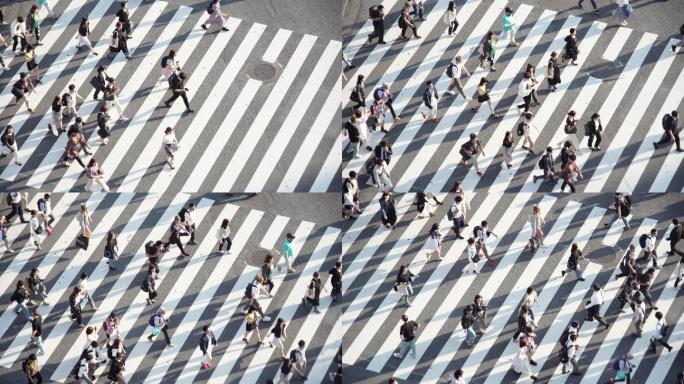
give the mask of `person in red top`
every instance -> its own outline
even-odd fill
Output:
[[[62,162],[65,166],[69,166],[67,162],[70,159],[74,159],[85,169],[87,168],[80,156],[80,151],[85,148],[91,148],[79,132],[73,132],[70,136],[66,146]]]

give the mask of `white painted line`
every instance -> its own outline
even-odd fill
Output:
[[[605,316],[607,311],[610,307],[613,300],[617,298],[625,278],[617,280],[612,277],[619,272],[619,265],[615,268],[614,273],[608,283],[602,287],[604,294],[604,303],[601,308],[600,312],[602,316]],[[594,321],[590,322],[584,321],[581,325],[578,342],[581,347],[577,352],[576,356],[578,362],[581,361],[581,356],[586,348],[581,348],[587,346],[592,336],[598,328],[598,321]],[[656,226],[657,222],[649,218],[644,218],[631,243],[639,247],[638,240],[640,234],[645,233]],[[559,364],[552,376],[550,382],[559,381],[566,379],[561,374],[562,366]],[[591,292],[590,287],[586,291]]]
[[[615,247],[619,241],[621,236],[624,232],[624,225],[622,220],[618,219],[613,222],[605,236],[601,244],[611,247]],[[632,216],[631,215],[627,217],[628,223]],[[611,212],[611,220],[614,215],[614,212]]]
[[[259,80],[249,79],[241,91],[238,97],[218,129],[218,130],[204,151],[201,159],[196,163],[208,166],[195,167],[188,177],[182,190],[185,191],[198,191],[201,187],[202,183],[212,169],[216,161],[238,125],[243,115],[252,102],[262,83]],[[189,149],[184,145],[181,146]]]
[[[619,77],[615,82],[610,92],[598,112],[601,117],[601,121],[605,131],[610,128],[610,121],[613,115],[621,103],[623,98],[627,93],[632,83],[656,40],[657,36],[650,33],[645,33],[638,43],[636,48],[630,57]],[[576,162],[581,170],[593,151],[586,151],[578,152]],[[587,149],[588,136],[581,139],[580,147]],[[563,180],[559,180],[553,191],[559,191]]]
[[[338,77],[336,84],[329,92],[327,97],[316,118],[303,141],[300,144],[292,163],[302,165],[295,167],[289,167],[278,188],[278,192],[294,192],[298,183],[306,169],[306,165],[310,163],[315,152],[311,149],[317,148],[325,136],[332,128],[337,126],[340,118],[339,100],[341,100],[341,77]],[[335,168],[335,172],[329,172],[325,166],[321,168],[316,180],[322,177],[327,181],[324,186],[316,187],[318,184],[316,181],[309,192],[327,192],[329,186],[333,180],[338,180],[337,169],[339,165]],[[330,150],[331,154],[337,154],[341,163],[341,153],[342,149],[336,142]],[[330,175],[326,179],[325,175]]]
[[[500,152],[502,139],[507,131],[514,131],[513,127],[520,121],[520,113],[517,107],[519,99],[516,99],[503,116],[502,123],[496,125],[496,128],[485,145],[483,152],[478,159],[478,163],[481,169],[487,169],[491,164],[494,159]],[[570,16],[558,31],[554,39],[536,66],[536,73],[541,74],[536,78],[539,83],[539,87],[543,85],[548,60],[552,52],[561,50],[564,45],[564,40],[567,35],[567,31],[571,28],[576,28],[582,19],[572,16]],[[470,167],[463,181],[463,186],[467,191],[475,188],[480,180],[474,168]],[[525,60],[513,65],[507,65],[506,70],[512,67],[513,71],[510,74],[511,80],[517,76],[515,70],[524,66]],[[464,134],[461,136],[463,141],[469,141],[469,133],[478,133],[477,127],[471,127],[470,124],[466,130],[468,135]],[[569,84],[573,78],[566,79],[564,75],[564,82]],[[485,109],[485,116],[481,117],[483,122],[487,120],[486,107]],[[541,129],[544,125],[535,123],[536,126]],[[514,169],[512,168],[506,172],[515,173]],[[498,104],[498,100],[496,103],[492,100],[493,105]],[[549,100],[545,100],[545,105],[548,101]],[[458,166],[455,163],[453,167]],[[496,192],[504,192],[500,190]]]
[[[35,251],[35,247],[28,240],[21,250],[15,249],[17,253],[0,276],[0,292],[8,292],[10,288],[15,282],[25,266],[31,259]],[[53,202],[53,215],[59,222],[77,198],[78,194],[66,194],[57,203]],[[19,222],[18,214],[12,225],[8,230],[8,238],[15,241],[13,245],[18,248],[16,241],[25,228],[28,229],[28,225]],[[37,206],[37,200],[43,195],[36,195],[29,206]],[[47,273],[41,270],[41,274],[44,278]],[[57,252],[62,252],[67,248],[60,248]],[[24,212],[25,218],[28,219],[28,213]],[[66,238],[61,243],[67,242]],[[8,256],[3,255],[6,259]],[[56,244],[60,243],[59,240]]]
[[[301,302],[303,296],[314,273],[320,271],[328,255],[331,251],[339,235],[340,230],[332,227],[328,227],[318,243],[314,251],[299,276],[291,291],[282,305],[278,313],[274,318],[282,318],[289,324],[288,329],[288,333],[293,330],[289,327]],[[269,362],[275,351],[269,348],[259,348],[250,361],[246,370],[242,369],[241,383],[245,384],[258,382],[258,378]],[[311,338],[319,326],[327,327],[328,323],[323,322],[324,313],[315,313],[311,310],[307,317],[319,320],[317,324],[307,328],[301,327],[298,333],[307,335]],[[299,338],[287,338],[291,348],[296,348]],[[329,304],[332,300],[327,297],[320,299],[320,307],[325,303]],[[335,333],[332,329],[328,332]],[[284,350],[289,354],[289,349]],[[310,310],[309,306],[305,307]],[[225,378],[227,381],[227,374]]]
[[[310,190],[312,192],[320,192],[327,191],[331,184],[339,179],[339,171],[342,158],[342,152],[344,148],[343,141],[343,135],[339,134],[337,138],[324,162],[320,168],[321,169]],[[290,188],[294,188],[294,186],[290,186]]]
[[[670,317],[669,322],[672,328],[670,335],[667,339],[669,344],[673,347],[673,353],[663,353],[659,356],[648,377],[645,382],[648,383],[664,383],[671,379],[668,375],[671,369],[671,367],[675,362],[678,355],[677,351],[681,351],[684,346],[684,312],[677,321],[673,321]],[[637,367],[636,373],[639,372]],[[680,365],[674,367],[680,367]]]
[[[561,274],[565,271],[570,252],[570,246],[566,249],[543,288],[539,290],[538,305],[532,308],[537,322],[542,318],[553,300],[565,279]],[[585,248],[593,233],[597,229],[606,209],[594,207],[587,218],[583,220],[582,225],[573,240],[581,249],[588,253]],[[519,349],[515,343],[507,343],[505,350],[500,356],[489,374],[485,383],[501,383],[510,368],[510,363]],[[506,316],[510,316],[512,312],[519,310],[518,302],[525,294],[525,288],[518,280],[518,285],[523,291],[518,290],[517,295],[508,295],[514,305],[506,305]],[[584,276],[588,272],[595,276],[601,270],[600,265],[590,262],[582,271]],[[582,295],[579,300],[585,295],[587,287],[592,286],[585,281],[577,284]],[[561,331],[567,327],[565,323],[554,321],[550,328],[556,328]],[[534,276],[535,268],[527,269],[520,276],[526,277],[528,269]],[[571,201],[571,205],[577,204],[575,214],[582,204]],[[534,280],[529,279],[524,283],[529,283],[528,287],[534,285]],[[568,279],[573,282],[575,278],[574,273],[570,273]],[[566,209],[571,206],[569,203]],[[545,333],[549,334],[550,329]],[[535,351],[535,356],[539,353]],[[556,241],[560,240],[559,236]]]
[[[233,217],[238,210],[238,206],[226,204],[220,215],[217,216],[207,235],[202,240],[187,264],[183,267],[183,276],[197,276],[203,269],[205,263],[213,252],[213,248],[216,244],[216,239],[211,232],[220,225],[224,217]],[[143,333],[138,339],[131,350],[127,351],[125,377],[126,381],[130,381],[154,343],[146,342],[147,333]],[[164,308],[167,312],[167,316],[170,318],[181,300],[185,295],[194,279],[177,279],[167,295],[159,306]],[[182,346],[200,318],[202,311],[192,311],[192,307],[198,308],[194,302],[190,309],[184,317],[184,321],[177,323],[182,329],[179,334],[177,327],[173,334],[175,343]],[[178,352],[178,349],[171,349],[167,348],[156,361],[153,368],[147,375],[157,374],[161,379]],[[254,227],[240,226],[239,230],[235,237],[240,236],[248,238]],[[223,274],[230,270],[230,265],[226,268],[217,266],[212,269]],[[226,260],[230,264],[237,258],[222,256],[219,262]],[[206,304],[213,295],[212,294],[200,308],[205,310]],[[199,295],[205,294],[204,290],[200,291]],[[213,281],[223,281],[220,278]],[[187,315],[193,314],[192,319]]]
[[[372,21],[373,20],[367,19],[363,25],[345,47],[345,54],[348,56],[349,60],[353,60],[359,51],[368,41],[368,35],[374,31]],[[386,15],[390,14],[392,9],[398,0],[384,0],[382,3]],[[374,44],[379,40],[375,39],[372,44]],[[389,21],[385,21],[386,24]]]
[[[296,78],[315,42],[317,38],[308,34],[303,36],[295,51],[292,54],[289,61],[272,90],[268,97],[264,103],[269,108],[262,108],[249,128],[239,146],[233,155],[216,185],[225,190],[231,190],[235,181],[241,172],[245,159],[248,159],[254,152],[258,143],[281,103],[284,100],[288,90]]]
[[[158,126],[158,131],[147,143],[144,149],[139,152],[132,167],[126,169],[125,177],[122,183],[118,186],[117,191],[136,191],[139,184],[153,161],[161,157],[161,170],[152,187],[147,191],[156,192],[164,192],[172,180],[176,172],[165,165],[166,155],[160,149],[165,127],[173,127],[177,125],[183,115],[186,106],[180,102],[174,102]],[[215,82],[214,86],[191,123],[191,129],[186,130],[179,143],[181,150],[175,153],[176,166],[178,170],[196,141],[208,124],[215,110],[222,101],[224,96],[240,69],[229,65],[219,80]],[[199,65],[189,76],[186,88],[194,90],[198,90],[209,82],[205,81],[239,26],[240,19],[229,18],[226,24],[229,32],[219,34],[210,49],[206,50],[204,55],[200,61],[204,65]],[[246,59],[246,55],[235,55],[232,60],[241,61]],[[192,39],[198,42],[202,37],[198,31]],[[194,91],[190,102],[196,102]],[[110,179],[114,173],[112,168],[108,174]],[[126,139],[133,139],[132,143],[137,139],[129,135]],[[118,160],[117,164],[124,159],[122,155]],[[184,190],[184,192],[192,192],[195,190]],[[146,118],[152,117],[151,112]],[[142,122],[143,127],[147,122]],[[225,76],[228,71],[230,75]],[[113,156],[109,155],[108,160]]]
[[[254,268],[242,272],[240,279],[236,283],[236,289],[232,290],[213,319],[210,325],[218,342],[223,344],[225,339],[222,335],[233,314],[241,303],[244,296],[244,289],[248,283],[254,280],[258,269]],[[195,377],[199,372],[201,365],[202,353],[197,347],[176,380],[177,384],[183,383],[188,384],[193,383]],[[277,221],[272,221],[266,235],[261,242],[261,246],[268,249],[273,248],[276,244],[279,237],[285,229],[286,222],[282,220]],[[263,212],[251,210],[247,218],[242,225],[248,225],[245,223],[258,223],[263,216]],[[217,276],[215,279],[209,279],[208,281],[218,282],[220,280]],[[215,291],[221,283],[217,283],[214,289]],[[210,289],[206,286],[203,290]],[[241,328],[238,332],[242,332]]]
[[[630,35],[633,29],[623,27],[619,27],[615,33],[611,44],[609,44],[607,48],[604,52],[602,56],[603,59],[609,61],[616,61],[620,53],[622,46],[627,42]]]
[[[49,91],[58,80],[62,80],[60,76],[75,55],[75,41],[79,32],[75,32],[71,37],[65,37],[70,43],[63,49],[55,60],[42,74],[41,80],[42,84],[35,84],[36,94],[31,97],[31,105],[38,105],[46,96],[51,95]],[[47,125],[52,122],[52,112],[49,108],[47,112],[43,115],[39,123],[32,127],[27,139],[22,142],[19,151],[19,158],[28,159],[35,151],[46,135],[52,136]],[[92,70],[98,66],[101,56],[96,56],[88,52],[75,72],[66,84],[74,84],[77,90],[85,83]],[[91,31],[95,29],[111,5],[106,1],[99,1],[89,17]],[[15,128],[15,134],[17,138],[24,125],[33,114],[23,111],[14,115],[9,124]],[[0,178],[13,181],[23,167],[11,163],[4,169]],[[139,40],[146,34],[154,19],[145,17],[140,24],[136,26],[136,33],[140,34]],[[105,32],[104,38],[99,40],[93,49],[104,55],[107,51],[110,40]],[[161,1],[154,4],[147,14],[151,16],[159,16],[168,2]],[[128,5],[131,18],[137,10],[142,0],[133,0]],[[118,19],[113,19],[106,31],[112,31]],[[112,71],[108,70],[108,76],[117,76]],[[51,36],[52,29],[47,34],[46,40]],[[130,44],[137,45],[138,41],[132,40]]]
[[[261,60],[272,63],[276,63],[278,57],[283,48],[291,35],[292,31],[284,29],[279,29],[269,45]]]
[[[524,229],[518,233],[515,240],[508,248],[503,257],[497,262],[497,266],[490,276],[489,280],[497,282],[504,281],[509,274],[520,253],[524,250],[529,236],[529,226],[525,225]],[[460,334],[454,332],[449,339],[444,345],[423,378],[423,383],[436,383],[438,381],[457,352],[461,344],[457,339],[461,339]],[[546,194],[539,204],[543,216],[546,216],[557,199]],[[480,294],[486,299],[493,297],[499,285],[489,284],[491,285],[485,285]],[[519,203],[510,205],[515,206],[519,212],[525,206],[525,202],[533,195],[525,194],[518,194],[515,199]],[[496,335],[486,334],[479,341],[477,346],[487,342]],[[493,330],[501,330],[501,328],[492,327]]]
[[[402,114],[416,93],[424,88],[426,79],[447,51],[463,29],[464,22],[470,19],[481,1],[468,1],[458,12],[459,28],[453,37],[440,37],[433,45],[414,73],[409,76],[409,80],[395,96],[393,106],[398,116]],[[457,53],[462,57],[464,63],[481,45],[482,37],[491,29],[507,2],[506,0],[495,0],[482,17],[473,31],[466,40]],[[404,68],[408,66],[409,61],[420,47],[414,39],[412,50],[400,53],[390,67],[375,84],[375,86],[380,86],[386,82],[391,85],[397,78]],[[422,116],[416,111],[407,125],[403,127],[398,142],[410,142],[422,126],[423,122]],[[359,171],[366,161],[367,156],[359,159],[353,159],[346,164],[343,171],[343,176],[348,175],[351,170]],[[443,72],[435,83],[435,89],[440,92],[447,87],[451,80]],[[369,144],[373,145],[378,143],[385,137],[383,132],[369,134]],[[496,48],[501,51],[505,49],[506,44],[500,42]],[[403,152],[405,148],[392,148],[397,155]],[[372,92],[371,83],[366,83],[368,93]],[[384,127],[388,130],[393,123],[391,122]],[[466,84],[466,94],[471,91]],[[342,97],[348,97],[349,93],[343,93]],[[423,39],[418,42],[425,42]]]
[[[340,50],[340,44],[336,41],[330,41],[310,74],[308,79],[291,107],[285,119],[278,129],[277,133],[265,153],[269,155],[261,156],[261,161],[245,189],[249,191],[262,191],[274,169],[278,164],[295,131],[302,121],[308,121],[307,111],[311,106],[312,112],[318,110],[320,101],[314,97],[321,87],[331,68],[338,68],[334,63],[338,58]],[[308,163],[291,162],[288,169],[299,168],[303,171]],[[323,124],[319,129],[326,130],[330,124]],[[308,147],[309,152],[313,153],[313,147]]]
[[[100,326],[102,322],[116,306],[127,291],[135,279],[140,277],[138,276],[141,269],[146,261],[144,243],[137,251],[106,296],[106,298],[99,303],[99,310],[92,316],[90,322],[86,325]],[[58,367],[54,371],[50,379],[54,381],[63,382],[68,379],[69,373],[77,362],[83,347],[87,341],[85,333],[81,333],[77,341],[70,347],[68,352],[64,356]],[[186,194],[177,194],[155,226],[149,234],[148,239],[161,239],[164,234],[168,231],[169,223],[178,212],[186,203],[190,196]],[[202,200],[201,203],[206,205],[210,202]],[[140,211],[140,215],[144,212],[149,214],[149,210],[144,211]],[[124,250],[123,246],[120,250]]]
[[[660,140],[663,134],[661,119],[665,113],[670,113],[678,108],[684,98],[684,71],[681,71],[650,128],[647,134],[642,141],[641,145],[637,153],[631,162],[620,185],[620,191],[633,191],[636,185],[647,168],[650,159],[654,153],[652,142]],[[649,187],[649,192],[666,192],[674,177],[684,156],[683,153],[671,150],[668,143],[668,152],[664,161],[667,166],[660,167],[653,184]]]
[[[64,134],[59,136],[51,148],[44,156],[39,166],[34,169],[31,176],[27,182],[27,186],[31,186],[38,189],[44,184],[58,161],[62,158],[68,138]],[[132,46],[137,47],[145,36],[151,29],[155,20],[160,16],[163,10],[162,3],[152,5],[144,17],[141,23],[136,28],[136,35],[131,41]],[[90,91],[84,98],[86,101],[79,107],[79,114],[87,121],[89,116],[93,113],[99,103],[91,99]],[[107,71],[110,76],[117,77],[123,70],[127,60],[121,55],[117,55],[112,63],[107,67]],[[108,46],[108,39],[101,39],[102,46]],[[80,81],[83,83],[87,80],[84,76]],[[44,126],[51,120],[44,120]],[[129,53],[134,54],[134,48]],[[45,119],[51,118],[46,115]]]
[[[370,220],[374,217],[376,213],[380,212],[380,207],[378,202],[382,194],[377,194],[369,200],[367,205],[363,207],[363,212],[354,220],[349,228],[345,230],[342,236],[342,255],[343,257],[348,253],[349,249],[354,243],[358,237],[370,224]]]
[[[216,364],[209,382],[212,383],[224,383],[228,382],[228,377],[231,371],[239,359],[246,345],[242,340],[242,330],[245,329],[245,320],[243,320],[238,332],[233,336],[226,350]],[[294,233],[295,239],[293,242],[293,247],[298,253],[313,230],[315,225],[313,223],[302,221]],[[274,287],[270,293],[274,298],[280,290],[287,274],[286,269],[281,273],[274,273],[272,280]],[[260,300],[260,304],[265,310],[265,314],[275,312],[276,308],[270,307],[274,299],[266,297]],[[302,271],[299,278],[308,280],[311,276],[304,276]],[[271,315],[273,324],[275,324],[277,317]]]
[[[86,263],[96,248],[98,243],[102,240],[123,210],[123,205],[108,209],[113,212],[104,216],[102,221],[95,224],[92,239],[93,245],[86,252],[80,249],[69,261],[69,265],[63,270],[52,286],[48,290],[48,295],[57,298],[62,298],[72,282],[79,274],[82,265]],[[77,220],[71,222],[69,226],[42,261],[38,268],[44,278],[51,278],[50,273],[61,257],[63,252],[58,252],[59,248],[67,248],[73,245],[72,241],[81,231]],[[25,341],[29,338],[31,331],[30,323],[26,322],[16,335],[11,345],[0,357],[0,366],[10,367],[19,356],[26,345]],[[16,316],[9,306],[0,317],[0,334],[4,335]],[[58,302],[51,300],[50,305],[44,305],[37,308],[42,316],[47,316]],[[96,194],[92,205],[97,200],[98,207],[103,203],[105,194]],[[67,246],[63,247],[65,242]]]
[[[657,91],[660,89],[665,77],[674,61],[675,55],[671,50],[670,46],[677,43],[673,38],[668,43],[664,48],[658,60],[655,64],[649,76],[645,81],[637,97],[619,129],[619,134],[609,144],[607,149],[601,159],[599,164],[593,172],[585,187],[584,192],[595,193],[601,192],[614,168],[618,163],[623,152],[629,142],[629,140],[636,131],[640,121],[643,117],[652,101]],[[659,121],[661,116],[655,117]]]

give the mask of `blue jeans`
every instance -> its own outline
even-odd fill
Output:
[[[470,327],[466,329],[466,336],[465,340],[468,345],[470,346],[474,343],[476,338],[476,334],[472,327]]]
[[[629,228],[629,225],[626,217],[619,217],[622,221],[625,228]],[[615,212],[614,213],[611,222],[612,223],[614,223],[618,219],[617,211]]]
[[[419,6],[415,4],[411,7],[413,7],[413,15],[417,16],[420,18],[418,19],[423,19],[423,12],[424,8],[423,6]]]
[[[402,340],[402,341],[400,345],[400,352],[399,352],[402,358],[405,357],[409,350],[411,351],[412,356],[416,356],[416,351],[415,338],[414,340],[408,341]]]
[[[19,312],[23,312],[22,313],[25,318],[27,322],[32,320],[29,309],[25,302],[23,303],[17,303],[17,305],[14,309],[15,314],[19,314]]]
[[[579,265],[576,269],[572,269],[568,268],[565,269],[565,272],[568,273],[571,271],[574,271],[577,279],[583,278],[582,277],[582,273],[579,267]]]

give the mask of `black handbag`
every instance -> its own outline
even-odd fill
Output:
[[[24,95],[24,93],[19,89],[15,87],[13,87],[11,92],[17,99],[21,99]]]
[[[76,245],[80,248],[84,250],[86,250],[88,249],[89,241],[89,237],[87,237],[82,234],[81,234],[77,237],[76,241]]]

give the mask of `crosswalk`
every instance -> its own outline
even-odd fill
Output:
[[[515,8],[513,18],[520,27],[515,38],[521,45],[515,48],[505,39],[497,40],[495,62],[498,71],[491,72],[477,66],[483,38],[489,30],[500,32],[503,8],[511,5],[505,0],[466,0],[457,6],[458,31],[452,36],[447,36],[447,25],[442,21],[448,0],[426,2],[427,20],[417,24],[421,38],[403,42],[396,21],[403,2],[385,1],[386,45],[367,44],[366,39],[372,28],[369,22],[351,31],[343,50],[357,68],[344,73],[348,79],[342,91],[343,122],[350,118],[352,105],[348,98],[359,75],[364,75],[368,108],[375,88],[387,82],[394,95],[393,106],[401,121],[384,120],[388,134],[380,131],[368,133],[368,143],[372,146],[386,140],[393,152],[388,168],[395,191],[401,193],[416,191],[448,192],[456,180],[462,180],[464,189],[490,193],[560,191],[560,181],[556,186],[532,183],[531,174],[538,170],[537,162],[547,145],[555,148],[557,157],[567,111],[575,110],[580,121],[578,161],[585,179],[577,183],[577,191],[594,193],[610,191],[617,187],[626,192],[663,192],[684,190],[682,177],[684,153],[675,151],[674,145],[664,145],[655,150],[652,144],[662,137],[661,117],[681,107],[684,81],[684,64],[670,48],[678,39],[614,25],[614,21],[574,15],[521,4]],[[535,66],[540,105],[531,109],[538,132],[533,132],[536,156],[522,149],[522,140],[514,133],[521,116],[516,106],[522,102],[516,91],[527,64]],[[487,105],[472,113],[469,107],[473,105],[458,95],[454,97],[444,94],[450,82],[445,72],[446,65],[459,54],[472,76],[461,78],[466,96],[473,97],[481,77],[490,81],[490,98],[499,118],[491,117]],[[570,28],[576,28],[579,47],[579,65],[561,64],[561,83],[555,93],[546,89],[545,68],[552,51],[561,52]],[[473,167],[461,165],[459,151],[472,133],[477,133],[484,149],[477,162],[486,173],[480,178]],[[420,112],[423,91],[427,80],[432,80],[440,96],[438,107],[439,122],[424,121]],[[588,151],[582,125],[594,111],[600,114],[604,129],[600,151]],[[353,171],[361,174],[362,186],[372,188],[364,166],[372,154],[362,147],[357,158],[343,153],[342,177]],[[512,166],[509,170],[503,163],[501,144],[506,131],[512,131],[515,139]],[[339,140],[346,149],[349,141],[342,133]]]
[[[634,377],[640,377],[642,382],[664,382],[676,376],[676,352],[647,353],[648,341],[655,328],[654,311],[650,314],[640,340],[631,336],[631,310],[619,314],[617,299],[624,279],[615,280],[618,263],[629,244],[638,244],[638,237],[654,228],[658,230],[656,249],[662,269],[658,270],[651,291],[656,306],[664,313],[669,324],[678,324],[684,315],[681,290],[673,288],[679,256],[667,256],[672,217],[684,215],[679,198],[671,195],[635,195],[629,231],[623,231],[621,221],[611,223],[610,195],[582,194],[568,196],[536,193],[474,193],[471,198],[463,236],[467,237],[482,220],[487,220],[495,236],[487,240],[487,247],[497,265],[479,264],[479,274],[470,274],[466,257],[466,241],[456,239],[446,215],[454,194],[436,194],[443,203],[432,218],[418,218],[412,204],[415,193],[396,195],[397,229],[389,230],[380,224],[378,195],[364,202],[363,213],[344,230],[342,238],[342,256],[346,270],[343,291],[346,301],[340,319],[340,332],[344,349],[343,362],[353,381],[361,382],[370,378],[379,381],[394,377],[408,383],[442,383],[457,369],[462,369],[468,382],[478,383],[529,382],[529,378],[514,373],[510,364],[518,349],[511,341],[521,301],[528,287],[534,287],[539,294],[539,303],[533,310],[538,324],[534,360],[539,364],[532,370],[545,382],[571,382],[604,383],[613,375],[612,363],[620,354],[632,353],[638,366]],[[559,339],[566,326],[573,320],[582,322],[578,358],[583,375],[574,382],[561,373],[558,359]],[[472,302],[476,294],[482,295],[488,303],[488,328],[472,348],[467,348],[460,320],[463,308]],[[597,329],[597,323],[584,321],[584,304],[594,283],[603,288],[606,300],[601,312],[612,326],[606,331]],[[391,355],[398,350],[400,318],[403,313],[420,325],[416,333],[416,356],[397,359]],[[411,305],[407,307],[392,288],[400,265],[407,265],[415,275]],[[526,247],[531,234],[529,219],[533,205],[539,206],[544,220],[545,245],[533,253]],[[426,262],[426,243],[432,223],[439,223],[444,245],[441,262]],[[585,281],[576,281],[573,273],[561,278],[573,243],[577,243],[588,261],[581,263]],[[683,336],[680,331],[669,336],[672,342],[681,342]],[[670,206],[674,209],[663,212],[661,206]],[[665,372],[654,370],[659,364]]]
[[[65,134],[55,137],[47,127],[52,121],[51,105],[53,97],[63,94],[70,83],[86,100],[76,109],[86,122],[83,130],[111,190],[122,192],[202,192],[233,190],[296,192],[325,192],[336,188],[340,159],[336,137],[339,121],[340,80],[339,64],[341,42],[232,17],[226,23],[229,32],[207,32],[200,27],[207,17],[206,13],[164,1],[130,0],[128,6],[134,27],[128,44],[133,60],[127,60],[122,53],[108,59],[107,53],[118,7],[117,2],[80,0],[68,2],[62,0],[54,4],[61,16],[52,23],[43,23],[44,44],[35,48],[43,76],[28,100],[35,113],[14,106],[11,88],[19,77],[21,56],[4,58],[13,67],[2,75],[7,80],[0,96],[1,116],[15,128],[21,166],[11,162],[0,164],[0,185],[17,187],[22,186],[59,192],[83,191],[86,179],[83,169],[76,163],[65,167],[58,165],[68,139]],[[106,66],[108,75],[115,78],[120,89],[119,100],[127,120],[118,120],[118,112],[110,111],[113,123],[110,144],[102,145],[97,133],[96,115],[101,104],[93,100],[93,88],[90,81],[99,66]],[[176,50],[183,70],[188,76],[189,102],[195,113],[187,114],[181,100],[167,108],[161,103],[170,97],[166,81],[158,81],[159,61],[172,49]],[[80,9],[85,9],[89,19],[94,49],[100,55],[77,53],[75,46]],[[168,166],[161,147],[165,127],[174,127],[180,148],[175,157],[175,171]]]
[[[273,299],[261,299],[265,314],[288,321],[287,349],[304,339],[307,343],[307,359],[312,366],[337,351],[341,339],[328,339],[337,316],[329,295],[321,294],[320,314],[313,313],[309,307],[299,305],[314,271],[321,271],[322,281],[330,288],[328,272],[339,257],[339,229],[227,202],[218,195],[139,193],[54,194],[55,232],[46,238],[40,251],[28,240],[27,226],[15,217],[8,233],[15,254],[3,253],[0,266],[3,301],[7,304],[17,281],[26,278],[33,267],[37,267],[45,281],[50,303],[36,307],[43,317],[44,354],[39,357],[43,377],[55,382],[67,382],[87,339],[82,328],[76,327],[69,318],[68,295],[82,272],[89,275],[88,289],[98,307],[97,311],[84,310],[83,325],[99,327],[110,312],[116,312],[121,320],[120,333],[127,352],[125,377],[128,382],[162,383],[167,382],[228,382],[257,383],[276,376],[281,364],[274,349],[243,344],[244,321],[238,311],[247,285],[259,273],[261,261],[252,256],[263,250],[279,248],[287,231],[295,234],[295,274],[275,272]],[[192,258],[178,258],[180,251],[174,247],[160,260],[157,304],[150,306],[145,303],[146,293],[139,288],[145,273],[146,260],[144,246],[147,241],[167,238],[169,225],[180,209],[191,201],[196,204],[195,213],[198,245],[189,247]],[[19,381],[21,361],[35,349],[26,345],[32,328],[12,312],[14,306],[5,304],[0,315],[0,368],[3,377],[10,378],[13,371]],[[164,348],[160,342],[151,343],[145,339],[149,332],[146,319],[160,306],[170,314],[170,335],[176,349]],[[198,342],[202,326],[210,323],[218,342],[214,352],[214,369],[201,371]],[[88,249],[83,251],[73,245],[81,227],[75,217],[82,203],[91,210],[94,225]],[[216,231],[224,218],[230,218],[233,243],[231,254],[222,255],[216,252]],[[116,232],[121,256],[117,270],[111,271],[102,255],[108,231]],[[311,373],[325,378],[330,370],[330,363],[311,369]],[[262,337],[266,337],[272,323],[260,323]],[[95,371],[98,376],[106,375],[107,365]],[[30,197],[28,205],[35,206],[39,195]]]

